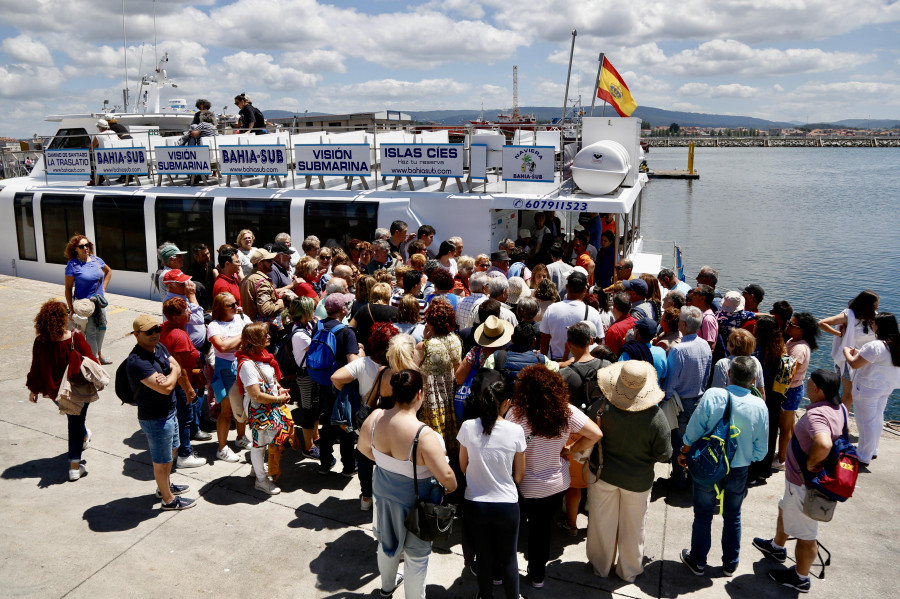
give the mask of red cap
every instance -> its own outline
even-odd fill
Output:
[[[179,269],[171,269],[166,272],[163,279],[164,284],[176,282],[182,283],[191,280],[191,276],[185,274]]]

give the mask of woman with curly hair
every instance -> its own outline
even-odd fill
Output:
[[[91,300],[94,304],[93,314],[89,316],[84,329],[84,334],[93,354],[97,356],[100,364],[107,365],[113,363],[102,356],[102,348],[107,326],[105,293],[111,278],[112,270],[103,260],[94,254],[94,245],[85,235],[75,234],[69,241],[65,249],[65,255],[68,260],[65,270],[65,296],[69,314],[75,314],[73,307],[73,300]]]
[[[561,376],[542,365],[533,365],[525,368],[520,372],[512,398],[512,407],[507,416],[507,420],[523,427],[527,441],[525,474],[518,487],[524,499],[523,511],[528,523],[528,582],[535,588],[543,588],[553,519],[570,484],[568,455],[581,452],[595,444],[601,437],[600,428],[577,408],[569,403],[568,387]],[[576,443],[566,446],[571,433],[581,436]]]
[[[392,372],[388,365],[387,353],[391,338],[400,332],[392,323],[378,323],[373,325],[369,340],[370,349],[364,358],[355,360],[340,368],[331,376],[333,386],[340,391],[346,385],[358,380],[360,405],[366,405],[372,410],[377,408],[388,409],[392,408],[390,379]],[[360,509],[365,512],[372,508],[372,474],[375,463],[357,450],[358,475],[361,489],[360,502]]]
[[[538,302],[539,306],[539,311],[535,319],[536,322],[540,322],[546,309],[553,303],[560,301],[560,297],[556,286],[551,279],[547,278],[539,283],[535,289],[533,296]],[[533,274],[532,281],[535,278]]]
[[[456,437],[458,430],[453,404],[456,382],[454,374],[462,359],[462,348],[460,339],[455,335],[456,323],[455,312],[449,303],[441,299],[434,299],[426,310],[425,315],[424,340],[418,343],[417,350],[424,355],[421,370],[425,378],[423,408],[421,420],[443,437],[448,448],[455,448],[449,453],[454,454],[457,446]]]
[[[32,403],[36,403],[40,394],[55,400],[59,391],[60,384],[68,369],[70,352],[75,351],[92,360],[97,361],[88,343],[80,332],[68,330],[68,315],[65,304],[55,300],[49,300],[42,305],[34,320],[36,333],[32,351],[32,364],[26,379],[26,385],[30,392],[29,399]],[[68,426],[68,443],[69,481],[75,481],[85,475],[86,471],[81,462],[82,451],[89,447],[91,432],[85,426],[86,412],[90,403],[85,403],[79,415],[67,414]]]
[[[796,362],[794,373],[787,390],[781,408],[779,423],[780,436],[779,441],[778,463],[773,465],[779,470],[783,469],[787,451],[793,432],[796,421],[796,412],[802,400],[804,391],[804,383],[812,352],[818,348],[817,339],[820,332],[817,321],[811,313],[805,312],[794,312],[784,329],[788,337],[786,344],[786,351]]]
[[[303,256],[298,262],[295,268],[295,276],[301,278],[302,282],[296,286],[294,290],[295,294],[301,297],[308,297],[317,303],[320,297],[315,287],[318,285],[318,263],[317,259],[309,256]]]

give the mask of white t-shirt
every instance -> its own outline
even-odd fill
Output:
[[[465,500],[489,503],[515,503],[519,500],[517,490],[512,474],[514,454],[524,452],[527,446],[523,429],[520,425],[502,419],[495,423],[490,435],[484,435],[480,418],[463,421],[456,439],[466,448],[468,455],[468,467],[466,473],[467,487],[465,491]]]
[[[213,336],[221,335],[226,338],[240,337],[245,326],[250,323],[249,318],[242,314],[236,314],[232,321],[212,321],[207,327],[207,339],[211,340]],[[216,357],[231,361],[235,359],[234,352],[221,352],[213,346],[213,350]]]
[[[860,350],[859,355],[869,362],[857,370],[854,379],[854,384],[888,394],[900,386],[900,367],[893,366],[890,351],[884,341],[876,340],[866,343]]]
[[[291,334],[292,348],[292,352],[295,362],[298,366],[302,363],[307,351],[307,350],[311,343],[311,336],[304,328],[298,328],[297,332]]]
[[[362,359],[358,359],[348,363],[345,367],[358,382],[359,386],[360,397],[364,398],[367,397],[372,388],[380,366],[369,357],[367,356]]]
[[[241,264],[244,278],[248,276],[252,273],[253,268],[253,264],[251,263],[249,258],[250,254],[255,248],[251,247],[251,249],[246,251],[242,249],[238,248],[238,252],[237,255]]]
[[[273,394],[275,383],[275,373],[273,368],[267,363],[259,362],[254,363],[250,360],[245,360],[239,371],[239,376],[244,389],[244,400],[246,405],[249,400],[249,395],[246,388],[251,385],[259,385],[261,381],[259,374],[260,370],[265,378],[264,384],[268,386],[268,393]],[[260,391],[265,391],[262,387]]]
[[[541,322],[541,333],[550,335],[550,359],[559,359],[565,354],[565,344],[567,340],[567,328],[573,324],[586,320],[592,322],[596,328],[599,338],[605,338],[605,328],[601,316],[595,308],[587,306],[587,318],[585,318],[585,310],[586,306],[581,300],[566,300],[550,305],[544,313]]]

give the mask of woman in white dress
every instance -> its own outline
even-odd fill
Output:
[[[867,343],[876,339],[872,327],[879,304],[879,297],[876,293],[867,290],[862,292],[849,302],[848,308],[834,316],[820,320],[818,324],[823,331],[835,336],[831,353],[835,366],[835,370],[842,379],[842,401],[849,411],[853,402],[853,394],[851,382],[852,376],[852,370],[845,359],[843,351],[845,347],[859,349]]]

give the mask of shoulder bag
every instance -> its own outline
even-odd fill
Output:
[[[354,416],[357,430],[361,429],[363,424],[374,408],[373,401],[380,398],[380,387],[384,372],[388,368],[383,365],[380,369],[372,387],[364,402],[362,401]]]
[[[415,493],[415,501],[405,520],[405,526],[407,530],[422,540],[427,542],[447,538],[451,533],[456,510],[456,505],[444,505],[421,500],[419,494],[417,472],[417,447],[420,434],[425,427],[424,423],[418,430],[413,441],[412,456],[414,489]]]

